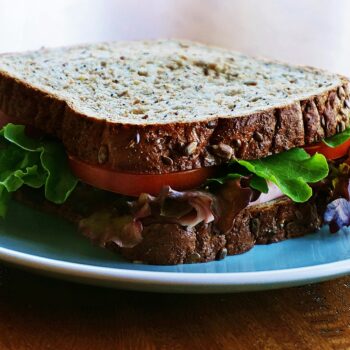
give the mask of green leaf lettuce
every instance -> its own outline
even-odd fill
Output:
[[[311,156],[303,149],[299,148],[295,148],[288,151],[261,159],[248,161],[244,160],[238,160],[239,164],[245,167],[251,172],[264,179],[272,182],[276,184],[282,192],[296,202],[305,202],[312,196],[312,190],[308,183],[315,183],[325,178],[328,174],[329,170],[326,158],[320,154],[316,154]]]
[[[24,185],[36,188],[44,187],[45,197],[49,200],[57,204],[63,203],[74,189],[78,181],[71,172],[68,164],[66,155],[63,147],[60,143],[53,141],[29,138],[25,133],[25,127],[21,125],[8,124],[0,130],[0,218],[5,215],[10,192],[14,192]]]
[[[228,180],[243,176],[250,177],[250,186],[260,192],[267,193],[268,189],[267,181],[275,183],[284,194],[296,202],[305,202],[312,196],[312,189],[308,184],[317,182],[323,179],[328,175],[329,169],[326,158],[322,154],[317,154],[310,156],[304,149],[296,148],[291,150],[256,160],[237,160],[232,162],[227,168],[225,174],[221,174],[221,177],[214,179],[209,179],[208,184],[215,182],[221,184]]]
[[[343,132],[330,137],[323,140],[323,144],[324,143],[328,146],[333,148],[338,146],[350,139],[350,127]]]

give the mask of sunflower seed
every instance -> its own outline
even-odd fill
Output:
[[[235,148],[240,148],[242,144],[241,140],[239,139],[235,140],[233,142]]]
[[[253,136],[254,139],[258,142],[262,142],[263,140],[263,135],[259,132],[256,131]]]
[[[106,145],[101,145],[98,152],[98,162],[99,164],[103,164],[107,162],[108,158],[108,149]]]
[[[223,260],[227,255],[227,249],[225,248],[223,248],[219,250],[216,256],[216,260]]]
[[[199,253],[195,252],[193,253],[189,256],[188,261],[190,263],[195,263],[200,261],[201,257],[201,255]]]
[[[346,117],[348,116],[349,112],[349,110],[345,108],[340,108],[340,112],[339,110],[340,115],[342,115]]]
[[[212,120],[207,123],[207,128],[212,129],[214,129],[216,127],[217,123],[215,120]]]
[[[250,228],[251,232],[255,235],[258,235],[260,230],[260,222],[259,218],[252,218],[250,222]]]
[[[185,147],[184,151],[187,156],[191,155],[196,151],[198,144],[196,141],[194,141],[190,143]]]
[[[344,88],[341,86],[338,88],[338,96],[341,100],[345,98],[346,95],[345,92]]]
[[[217,156],[224,159],[231,159],[233,154],[233,150],[232,147],[226,144],[221,143],[218,145],[213,145],[212,148],[212,152]]]
[[[345,131],[346,127],[346,125],[344,121],[341,121],[340,124],[340,132],[341,132]]]
[[[343,132],[345,130],[346,126],[344,122],[342,121],[338,123],[336,127],[336,132],[339,133]]]
[[[215,159],[213,155],[209,153],[207,153],[204,159],[204,162],[205,166],[210,166],[215,164]]]
[[[170,165],[169,166],[173,164],[173,161],[170,157],[166,156],[161,156],[161,158],[162,162],[166,165]]]
[[[138,132],[135,134],[135,138],[136,144],[139,144],[140,142],[140,135]]]

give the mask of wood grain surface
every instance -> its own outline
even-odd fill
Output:
[[[272,291],[236,294],[196,295],[157,294],[114,290],[92,287],[55,280],[0,266],[0,350],[43,349],[104,349],[252,349],[350,349],[350,277],[308,286]]]

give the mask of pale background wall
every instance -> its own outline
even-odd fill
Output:
[[[64,45],[89,41],[177,37],[191,39],[229,47],[249,53],[271,57],[295,63],[314,65],[350,75],[350,0],[0,0],[0,51],[12,51],[37,48],[43,46]]]

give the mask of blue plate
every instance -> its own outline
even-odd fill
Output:
[[[32,209],[17,203],[11,203],[7,217],[0,222],[0,260],[49,275],[80,282],[119,288],[150,291],[173,292],[197,292],[201,293],[218,292],[227,292],[270,289],[316,282],[344,275],[350,272],[350,230],[343,230],[336,234],[330,234],[325,226],[319,233],[268,245],[257,246],[245,254],[228,257],[224,260],[206,263],[171,266],[156,266],[131,263],[104,249],[92,246],[88,240],[78,234],[72,225],[61,219]]]

